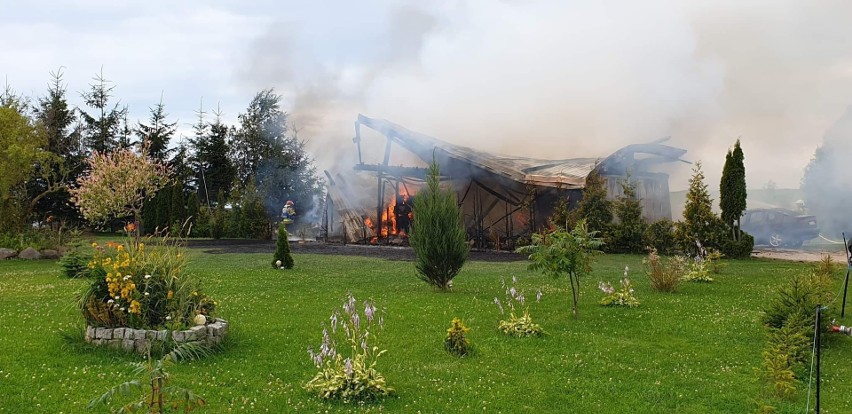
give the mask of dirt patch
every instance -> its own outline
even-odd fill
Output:
[[[817,250],[801,250],[777,248],[765,247],[761,246],[756,248],[752,253],[752,257],[757,257],[784,260],[802,262],[816,262],[821,260],[826,255],[830,255],[833,261],[837,263],[843,264],[847,263],[846,255],[842,246],[835,248],[837,249],[828,248]]]
[[[361,245],[347,244],[348,245],[310,241],[302,242],[298,241],[291,241],[290,245],[292,253],[302,253],[340,255],[374,257],[387,260],[414,261],[414,253],[410,247]],[[236,253],[266,253],[273,254],[275,249],[275,241],[243,240],[190,240],[186,243],[188,248],[199,249],[211,254]],[[526,256],[511,252],[497,251],[486,251],[472,250],[468,258],[473,261],[500,262],[522,261],[526,260]]]

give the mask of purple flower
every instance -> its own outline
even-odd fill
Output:
[[[500,309],[501,314],[504,314],[504,309],[501,303],[498,298],[495,297],[494,300],[495,305]]]
[[[351,318],[352,322],[354,328],[357,329],[360,327],[360,317],[358,313],[356,312],[354,313],[353,313]]]
[[[516,298],[517,292],[516,288],[513,286],[512,286],[509,291],[510,295],[512,298]]]
[[[374,318],[375,309],[376,308],[367,301],[365,301],[365,310],[364,312],[368,322],[372,322]]]
[[[335,311],[331,316],[330,318],[332,330],[332,332],[336,332],[336,328],[338,323],[338,313]]]
[[[352,376],[353,372],[352,362],[350,358],[346,358],[344,366],[344,370],[347,376]]]
[[[522,305],[524,305],[525,301],[525,298],[523,294],[519,294],[517,298],[518,302]]]
[[[542,297],[542,292],[540,288],[539,288],[536,294],[536,302],[539,303]]]

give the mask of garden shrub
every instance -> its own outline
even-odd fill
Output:
[[[649,225],[645,231],[643,240],[645,245],[656,250],[658,254],[667,255],[675,254],[674,224],[671,220],[663,219]]]
[[[643,238],[648,226],[647,222],[642,216],[642,205],[641,200],[636,197],[635,185],[629,182],[629,176],[628,180],[621,183],[623,195],[618,197],[616,201],[612,204],[617,221],[611,225],[610,232],[606,246],[607,251],[618,253],[642,253],[646,250]]]
[[[721,260],[724,255],[720,251],[713,249],[709,249],[707,256],[707,266],[713,274],[720,274],[727,264]]]
[[[814,274],[818,276],[823,276],[831,278],[837,274],[839,267],[836,263],[834,263],[830,255],[822,255],[820,261],[816,265],[814,269]]]
[[[746,258],[750,257],[754,247],[754,237],[744,231],[740,231],[740,240],[735,240],[729,237],[720,238],[719,249],[724,256],[737,259],[740,258]]]
[[[513,275],[511,285],[507,285],[504,278],[502,281],[502,286],[505,290],[506,299],[505,300],[506,305],[509,309],[509,318],[498,321],[498,329],[506,335],[516,337],[540,336],[545,333],[541,326],[533,322],[529,314],[529,310],[524,294],[514,286],[518,279]],[[495,296],[494,302],[500,311],[501,315],[505,315],[505,309],[502,302]],[[519,318],[516,313],[516,305],[522,307],[523,313]],[[536,303],[540,302],[542,295],[540,288],[536,295]]]
[[[618,291],[610,283],[601,281],[598,286],[600,290],[607,295],[601,299],[600,303],[605,306],[619,306],[636,307],[640,305],[639,301],[635,296],[632,284],[628,277],[629,268],[625,266],[624,276],[621,280],[621,287]]]
[[[782,328],[770,328],[767,348],[762,353],[762,371],[772,387],[774,394],[779,397],[788,398],[795,395],[797,380],[805,374],[805,367],[811,347],[811,340],[808,334],[814,331],[802,314],[796,314],[786,320]]]
[[[643,261],[645,268],[645,272],[648,277],[652,289],[663,292],[675,292],[680,281],[685,273],[686,264],[684,259],[679,256],[672,257],[666,260],[660,257],[655,249],[653,249]]]
[[[469,247],[466,241],[466,234],[461,221],[461,215],[454,192],[440,188],[440,172],[438,164],[433,160],[428,173],[426,189],[415,197],[414,204],[415,219],[409,240],[416,257],[415,266],[420,279],[441,290],[449,289],[452,280],[458,274],[468,257]]]
[[[326,326],[323,330],[323,339],[318,353],[309,347],[308,352],[312,361],[320,371],[302,388],[327,400],[339,400],[344,402],[376,400],[394,394],[394,389],[388,386],[384,376],[376,370],[377,359],[387,351],[379,348],[377,331],[383,327],[383,317],[373,302],[365,301],[363,315],[359,312],[357,301],[350,292],[342,304],[343,312],[335,311],[330,318],[331,334]],[[338,351],[338,340],[343,343],[342,349]],[[348,352],[346,359],[340,352]]]
[[[715,280],[709,275],[710,271],[710,258],[703,258],[697,257],[690,262],[689,270],[684,274],[683,279],[684,281],[693,282],[702,282],[709,283]]]
[[[127,242],[123,243],[108,242],[104,247],[94,243],[95,253],[89,265],[93,280],[81,297],[80,305],[84,318],[89,325],[100,327],[130,327],[138,329],[182,329],[192,326],[197,315],[212,316],[218,303],[202,292],[199,279],[190,274],[185,274],[186,260],[182,249],[175,243],[167,241],[149,247],[142,243]]]
[[[454,318],[451,322],[451,327],[447,329],[447,334],[444,343],[445,349],[450,353],[457,356],[464,356],[470,353],[471,349],[471,345],[470,341],[466,336],[467,332],[469,332],[469,328],[464,325],[463,321],[458,318]]]
[[[272,262],[273,268],[280,269],[292,269],[294,265],[294,261],[290,252],[289,239],[289,235],[286,229],[285,223],[281,222],[279,226],[276,244],[276,250]]]
[[[88,264],[92,261],[92,255],[86,254],[75,248],[67,252],[60,258],[59,263],[63,275],[69,278],[84,278],[90,275],[91,272]]]
[[[777,288],[775,296],[768,302],[764,310],[762,322],[770,328],[782,328],[789,319],[802,318],[807,326],[814,326],[816,316],[815,311],[817,305],[831,303],[835,296],[832,287],[832,281],[829,277],[811,274],[793,276],[788,282],[781,285]],[[831,321],[832,308],[823,310],[823,318]],[[812,329],[808,336],[813,337]]]

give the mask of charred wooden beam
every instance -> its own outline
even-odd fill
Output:
[[[354,170],[361,171],[380,172],[391,176],[422,179],[425,179],[428,171],[426,168],[393,166],[387,166],[380,164],[362,164],[355,164]]]

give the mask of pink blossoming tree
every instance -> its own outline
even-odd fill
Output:
[[[143,150],[141,156],[128,148],[109,153],[94,152],[87,161],[90,168],[77,181],[78,186],[70,190],[72,202],[76,204],[85,218],[93,222],[102,223],[112,218],[131,215],[138,221],[145,201],[149,199],[169,182],[169,168],[145,155],[147,152]],[[137,238],[139,229],[136,228]]]

